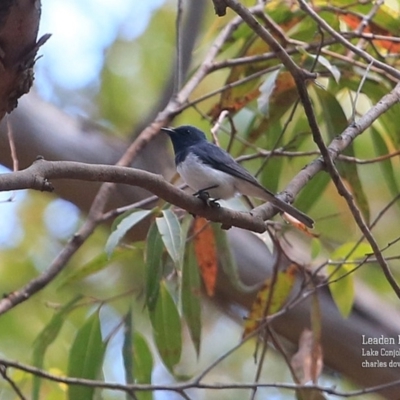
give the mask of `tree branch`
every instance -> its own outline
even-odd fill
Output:
[[[209,389],[214,390],[237,389],[271,388],[286,389],[294,391],[302,390],[307,391],[317,391],[345,398],[348,398],[370,393],[378,393],[382,390],[395,387],[400,385],[400,380],[395,381],[362,389],[345,392],[338,390],[333,387],[329,387],[320,385],[301,385],[286,383],[211,383],[213,384],[203,383],[196,378],[187,382],[183,382],[170,385],[164,384],[123,384],[80,378],[68,377],[64,377],[49,373],[41,369],[18,362],[4,359],[0,359],[0,364],[6,368],[12,368],[59,383],[63,383],[67,385],[78,385],[103,389],[107,389],[131,393],[135,391],[167,391],[178,392],[189,389]]]
[[[14,380],[9,377],[8,374],[7,367],[3,365],[1,365],[0,368],[0,375],[2,376],[4,380],[8,382],[20,400],[26,400],[26,398],[21,391],[18,386],[14,381]]]
[[[46,161],[40,158],[28,168],[21,171],[12,172],[0,175],[0,191],[31,189],[43,191],[52,191],[52,186],[49,181],[55,179],[77,179],[87,181],[121,183],[140,187],[149,191],[168,202],[186,210],[191,213],[222,224],[227,227],[234,226],[257,232],[265,232],[265,222],[258,217],[245,212],[239,212],[223,208],[213,208],[205,206],[203,201],[193,196],[187,194],[165,180],[162,176],[145,171],[127,167],[103,165],[95,165],[75,162],[61,161]]]

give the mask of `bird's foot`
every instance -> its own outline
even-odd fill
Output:
[[[208,206],[212,208],[220,208],[220,205],[217,200],[219,199],[213,199],[211,198],[209,193],[207,190],[217,187],[217,185],[214,186],[210,187],[197,191],[199,192],[194,193],[194,196],[198,197],[200,199]]]

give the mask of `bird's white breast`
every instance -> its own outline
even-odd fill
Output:
[[[233,197],[236,193],[235,184],[236,178],[224,172],[215,169],[208,165],[201,162],[198,157],[191,153],[177,167],[178,172],[183,179],[188,185],[191,188],[196,192],[205,189],[209,193],[212,198],[219,199],[227,199]],[[216,188],[206,189],[216,185]]]

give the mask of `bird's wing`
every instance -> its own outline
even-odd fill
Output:
[[[213,144],[207,142],[196,146],[196,152],[204,163],[205,163],[216,169],[244,180],[257,186],[262,187],[256,179],[245,169],[233,159],[231,155],[224,150]]]
[[[240,193],[260,198],[272,202],[278,209],[291,215],[309,227],[313,228],[313,220],[305,214],[292,206],[276,197],[272,192],[262,186],[248,171],[241,166],[224,150],[213,144],[207,142],[197,146],[195,151],[204,163],[208,164],[213,168],[234,176],[248,183],[239,186],[238,188]]]

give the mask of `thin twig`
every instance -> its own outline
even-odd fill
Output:
[[[17,154],[15,143],[12,126],[10,120],[7,115],[6,119],[7,121],[7,134],[9,143],[13,166],[13,171],[18,171],[19,167],[18,155]]]
[[[321,152],[317,151],[288,151],[281,148],[277,148],[279,149],[271,150],[257,149],[257,153],[243,155],[234,159],[238,162],[241,162],[253,160],[258,158],[271,157],[286,157],[291,158],[298,157],[302,157],[319,156]],[[355,157],[349,156],[342,154],[338,155],[337,159],[343,162],[352,163],[362,165],[372,164],[381,162],[396,157],[400,155],[400,150],[397,151],[368,159],[362,159]]]
[[[212,130],[210,130],[213,137],[214,143],[218,146],[220,146],[217,133],[221,126],[225,118],[229,115],[229,111],[227,110],[222,110],[219,116],[218,117],[217,121],[211,129]]]
[[[222,390],[231,389],[237,389],[269,388],[286,389],[296,391],[301,389],[310,390],[314,390],[341,397],[346,398],[372,393],[378,393],[386,389],[400,386],[400,379],[390,382],[370,387],[345,392],[338,390],[334,387],[330,387],[318,385],[301,385],[286,383],[216,383],[210,384],[200,382],[196,379],[186,382],[176,383],[171,385],[151,384],[121,384],[88,379],[59,376],[25,364],[0,358],[0,364],[7,368],[14,368],[18,370],[56,382],[68,385],[75,385],[120,391],[130,393],[133,391],[166,391],[181,392],[184,390],[197,388],[202,389]]]
[[[359,96],[361,92],[361,90],[369,73],[369,71],[372,65],[372,61],[367,67],[364,73],[359,85],[355,96],[354,101],[352,99],[352,106],[353,110],[352,111],[351,123],[354,124],[355,124],[356,114],[356,107]]]
[[[182,36],[183,4],[183,0],[178,0],[177,4],[176,27],[176,51],[175,74],[175,78],[173,94],[175,95],[179,91],[182,86],[182,39],[181,34]]]
[[[231,83],[228,83],[221,87],[203,95],[186,103],[179,108],[179,112],[183,111],[183,110],[193,106],[229,89],[236,87],[251,81],[260,77],[266,74],[274,71],[280,68],[280,66],[272,66],[256,72],[238,80]]]
[[[379,10],[381,6],[384,2],[384,0],[378,0],[372,5],[371,9],[367,15],[363,15],[362,19],[359,25],[355,30],[356,35],[357,34],[361,34],[367,27],[372,19],[376,14]],[[356,45],[357,48],[362,49],[364,48],[367,42],[365,39],[361,38],[360,39]]]
[[[14,381],[14,380],[10,378],[7,372],[7,367],[3,365],[0,365],[0,374],[3,378],[4,380],[8,382],[20,400],[27,400],[27,399],[21,391],[17,385]]]

